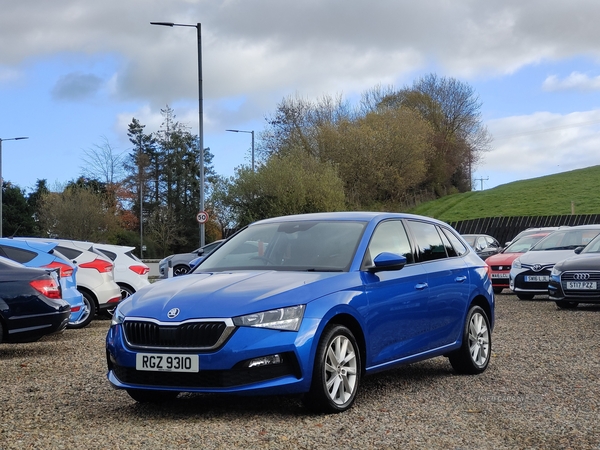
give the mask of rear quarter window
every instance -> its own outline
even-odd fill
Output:
[[[26,250],[14,247],[1,245],[0,247],[0,251],[2,255],[14,261],[18,262],[22,264],[26,263],[34,259],[37,255],[37,253]]]

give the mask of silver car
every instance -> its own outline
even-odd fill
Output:
[[[190,270],[189,262],[200,256],[207,256],[215,250],[224,240],[217,240],[193,251],[188,253],[183,253],[171,255],[166,257],[159,262],[159,279],[168,278],[171,276],[177,276],[187,274]],[[172,269],[171,273],[169,269]]]

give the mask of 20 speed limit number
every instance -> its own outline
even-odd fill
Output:
[[[164,354],[152,354],[138,353],[136,356],[136,370],[149,371],[187,372],[199,372],[199,360],[198,355],[186,355]]]

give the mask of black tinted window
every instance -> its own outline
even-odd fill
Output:
[[[60,253],[64,255],[68,258],[72,260],[76,259],[83,252],[67,247],[61,246],[57,246],[56,248]]]
[[[467,248],[464,245],[456,236],[456,235],[449,230],[442,228],[443,233],[452,245],[453,250],[456,256],[461,256],[467,252]],[[448,251],[448,255],[452,256],[452,252]]]
[[[38,255],[34,252],[9,246],[2,245],[0,248],[2,251],[4,256],[12,260],[23,264],[28,262],[35,258]]]
[[[408,224],[412,234],[416,241],[419,261],[428,261],[445,258],[447,257],[446,250],[444,245],[435,225],[429,223],[410,220]]]

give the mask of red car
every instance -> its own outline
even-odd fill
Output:
[[[553,231],[544,231],[535,234],[527,235],[513,241],[510,245],[500,252],[487,258],[485,261],[491,269],[491,279],[494,293],[499,294],[504,289],[509,287],[509,275],[512,263],[515,259],[527,251],[536,243],[541,239]]]

